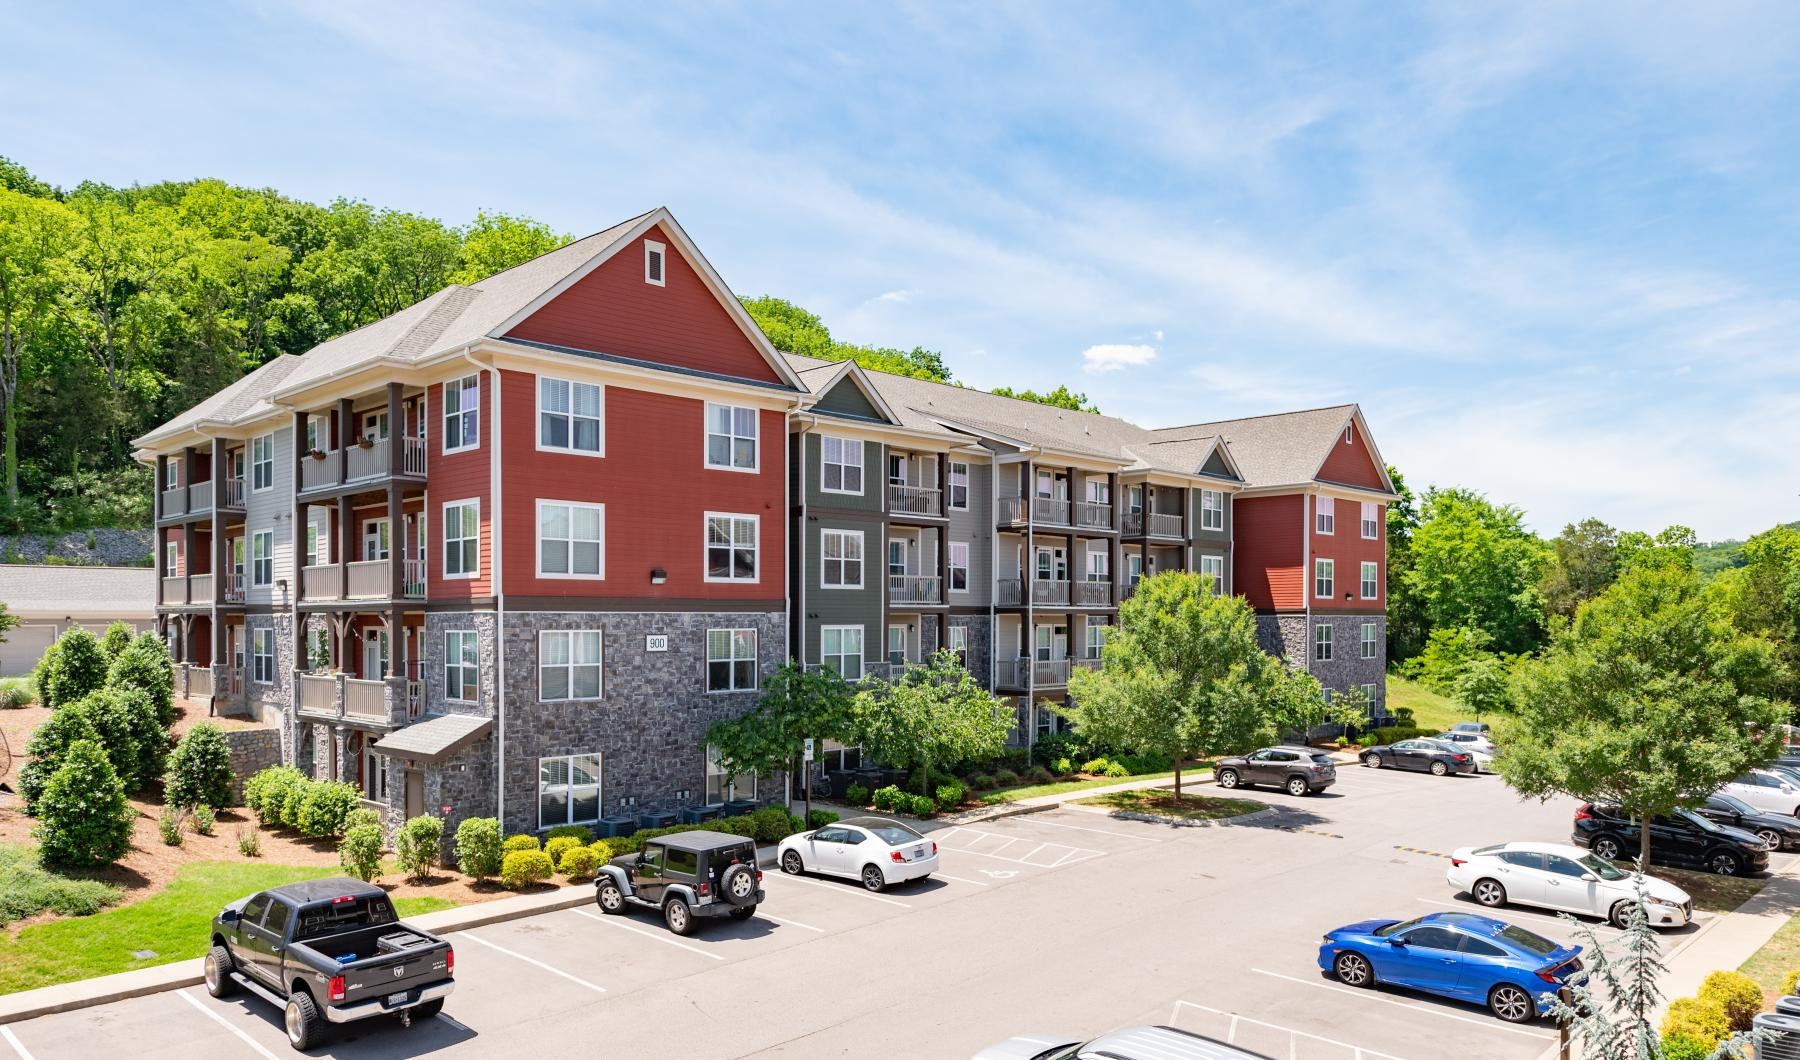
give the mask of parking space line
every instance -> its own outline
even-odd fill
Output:
[[[1412,1011],[1444,1018],[1476,1026],[1518,1034],[1523,1036],[1546,1040],[1555,1038],[1552,1034],[1528,1030],[1492,1019],[1486,1021],[1442,1011],[1363,990],[1300,978],[1259,968],[1252,968],[1253,972],[1295,983],[1339,993],[1363,1000],[1370,1000],[1389,1004]]]
[[[551,965],[490,942],[467,931],[462,931],[458,937],[462,939],[474,942],[537,967],[543,970],[599,993],[607,992],[606,988],[570,974]]]
[[[1041,843],[1023,856],[1020,860],[1029,863],[1029,860],[1040,851],[1052,844],[1046,843]]]
[[[723,961],[725,957],[676,940],[668,936],[616,918],[592,913],[577,908],[569,911],[591,920],[642,935],[657,941],[686,950],[717,961]]]
[[[1055,868],[1078,863],[1100,857],[1105,856],[1105,852],[1095,851],[1084,848],[1073,848],[1056,861],[1045,867]]]
[[[33,1055],[19,1040],[8,1025],[0,1025],[0,1035],[12,1048],[22,1060],[35,1060]]]
[[[1049,821],[1034,819],[1028,823],[1035,826],[1042,826],[1096,833],[1144,842],[1157,843],[1163,842],[1163,838],[1137,835],[1117,831],[1070,825]]]
[[[787,875],[781,878],[790,882],[824,888],[843,895],[863,898],[905,908],[912,908],[908,903],[902,902],[860,889],[854,889],[821,881],[813,880],[798,876]]]
[[[972,880],[950,875],[940,871],[933,874],[939,878],[949,880],[955,882],[986,887],[991,885],[985,882]]]
[[[1178,1024],[1181,1011],[1184,1007],[1196,1009],[1217,1015],[1228,1016],[1231,1021],[1226,1044],[1235,1044],[1236,1031],[1240,1022],[1248,1023],[1290,1035],[1290,1056],[1294,1050],[1294,1037],[1304,1038],[1351,1050],[1356,1060],[1371,1058],[1378,1060],[1404,1060],[1400,1057],[1303,1031],[1212,1008],[1183,1000],[1176,1000],[1169,1019],[1172,1026]]]
[[[268,1060],[276,1060],[275,1055],[261,1045],[240,1028],[233,1025],[221,1015],[213,1011],[193,997],[186,989],[174,991],[179,996],[190,1005],[214,1021],[241,1040],[253,1051]]]
[[[824,929],[786,918],[778,917],[759,911],[757,915],[762,918],[767,919],[776,923],[800,928],[818,933],[824,933]]]

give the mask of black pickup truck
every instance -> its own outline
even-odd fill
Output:
[[[303,1050],[321,1041],[328,1023],[344,1023],[391,1013],[406,1023],[436,1016],[453,987],[454,953],[447,941],[399,922],[389,897],[379,887],[344,877],[284,885],[233,902],[213,919],[211,945],[204,962],[205,983],[213,997],[226,997],[242,986],[284,1008],[284,1027],[292,1047]]]

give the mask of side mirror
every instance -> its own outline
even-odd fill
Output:
[[[1390,937],[1387,941],[1390,946],[1404,948],[1407,944],[1404,939],[1397,937]]]
[[[221,922],[226,923],[234,923],[239,920],[240,914],[238,910],[230,909],[222,910],[220,917]]]
[[[1583,873],[1579,880],[1589,883],[1597,882],[1597,877],[1591,873]]]

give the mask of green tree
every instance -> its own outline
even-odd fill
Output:
[[[775,348],[785,352],[832,361],[854,360],[865,369],[945,383],[952,381],[941,354],[919,347],[906,351],[891,348],[864,346],[836,341],[818,316],[786,300],[766,295],[741,300],[747,311]]]
[[[43,705],[53,709],[82,698],[102,687],[106,677],[107,665],[97,639],[86,629],[75,625],[60,635],[40,661],[36,673],[36,682]]]
[[[810,670],[790,660],[766,680],[755,707],[744,715],[713,723],[706,736],[729,781],[738,777],[784,773],[801,774],[805,739],[844,741],[850,732],[852,689],[835,671],[823,668]],[[810,785],[805,785],[806,796],[810,808]]]
[[[109,625],[100,639],[100,647],[109,665],[115,661],[120,652],[130,645],[134,636],[134,631],[130,625],[122,621],[115,621]],[[109,668],[109,685],[111,681]]]
[[[161,778],[167,758],[168,736],[149,697],[140,690],[128,688],[103,688],[76,701],[60,704],[58,713],[73,712],[82,714],[92,726],[127,794],[133,794]]]
[[[122,784],[98,742],[81,739],[72,744],[51,777],[35,807],[38,824],[32,829],[46,863],[73,868],[94,868],[115,862],[129,850],[136,814],[126,798]]]
[[[1066,384],[1057,386],[1054,390],[1041,393],[1028,388],[996,387],[990,392],[997,396],[1009,397],[1075,411],[1099,414],[1099,408],[1083,393],[1071,391]]]
[[[898,679],[869,678],[856,693],[852,701],[851,740],[860,744],[871,758],[896,768],[920,770],[922,795],[933,794],[930,776],[932,767],[966,759],[987,758],[1000,754],[1012,726],[1012,713],[979,684],[951,651],[938,651],[921,666],[907,668]]]
[[[164,800],[171,805],[203,805],[216,809],[230,805],[232,784],[234,777],[229,748],[221,731],[210,723],[201,723],[184,734],[169,759],[169,774]]]
[[[106,675],[106,686],[117,689],[135,689],[147,696],[155,710],[155,715],[162,726],[167,727],[174,722],[173,699],[174,675],[172,662],[166,644],[152,633],[145,632],[134,639],[112,659]],[[110,642],[113,630],[108,630],[108,638]]]
[[[1779,694],[1790,702],[1800,701],[1800,529],[1783,526],[1752,536],[1741,548],[1743,565],[1718,582],[1716,591],[1738,629],[1765,637],[1775,644],[1786,675]]]
[[[1304,743],[1311,732],[1326,725],[1347,726],[1361,725],[1368,721],[1369,700],[1365,692],[1356,686],[1328,693],[1311,674],[1288,668],[1284,674],[1277,675],[1267,702],[1272,728],[1269,738],[1277,740],[1292,736]]]
[[[1553,554],[1540,582],[1540,591],[1547,614],[1571,619],[1580,604],[1600,594],[1616,579],[1620,563],[1618,531],[1598,518],[1588,518],[1579,523],[1567,524],[1552,544]]]
[[[1662,566],[1630,571],[1603,594],[1579,609],[1572,625],[1557,634],[1543,656],[1522,667],[1517,719],[1497,767],[1510,785],[1524,795],[1544,800],[1555,794],[1614,803],[1641,821],[1696,803],[1724,783],[1777,752],[1787,707],[1771,697],[1782,678],[1781,666],[1769,641],[1734,630],[1703,592],[1696,574]],[[1649,863],[1651,829],[1641,831],[1640,862]]]
[[[28,760],[20,769],[20,789],[29,811],[35,813],[35,807],[50,779],[73,744],[84,740],[100,746],[100,736],[89,717],[82,711],[60,710],[52,713],[32,734],[24,750]]]
[[[449,278],[452,283],[469,285],[565,245],[572,239],[568,234],[555,232],[547,225],[528,218],[478,210],[475,221],[461,232],[461,264]]]
[[[1175,793],[1180,798],[1182,761],[1188,757],[1242,750],[1275,723],[1270,704],[1297,702],[1293,671],[1257,646],[1254,614],[1242,597],[1212,595],[1205,575],[1173,570],[1142,579],[1121,606],[1116,630],[1105,639],[1099,671],[1077,670],[1070,675],[1070,703],[1062,712],[1094,743],[1141,753],[1161,753],[1175,761]]]
[[[1451,694],[1474,711],[1478,721],[1481,716],[1511,709],[1514,702],[1511,683],[1504,663],[1492,655],[1482,654],[1470,662],[1455,679]]]
[[[0,601],[0,644],[5,642],[7,632],[17,627],[19,620],[11,613],[4,601]]]
[[[1411,566],[1406,575],[1407,586],[1418,596],[1431,627],[1472,626],[1487,633],[1501,652],[1527,651],[1536,646],[1542,633],[1542,611],[1537,585],[1549,553],[1543,542],[1523,526],[1523,513],[1517,507],[1497,505],[1470,489],[1432,489],[1426,493],[1422,519],[1410,542]]]
[[[1387,663],[1392,667],[1409,659],[1424,647],[1431,628],[1422,600],[1409,583],[1408,575],[1412,568],[1411,540],[1419,524],[1416,500],[1401,471],[1389,464],[1387,470],[1398,497],[1386,507]]]
[[[36,361],[51,355],[47,347],[63,276],[57,264],[68,249],[72,227],[71,213],[61,203],[0,188],[0,417],[3,421],[3,488],[7,505],[16,505],[19,499],[19,440],[21,383],[30,381],[29,367]]]

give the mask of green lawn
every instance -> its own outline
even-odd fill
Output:
[[[1172,791],[1162,789],[1136,789],[1098,795],[1078,800],[1082,804],[1101,806],[1109,809],[1136,812],[1189,820],[1217,820],[1239,816],[1265,809],[1265,804],[1250,800],[1184,794],[1178,804]]]
[[[1739,967],[1739,971],[1756,981],[1770,998],[1780,995],[1783,979],[1789,971],[1800,968],[1800,914],[1792,918],[1766,943]]]
[[[339,868],[229,862],[197,862],[183,867],[171,885],[145,900],[88,916],[60,920],[27,927],[15,936],[0,936],[0,994],[13,992],[202,956],[207,946],[209,920],[226,903],[253,892],[289,882],[340,875]],[[454,903],[430,897],[397,901],[398,912],[406,917],[451,907]],[[154,950],[154,956],[138,958],[132,952]]]
[[[993,805],[1034,797],[1059,794],[1138,781],[1174,778],[1173,770],[1120,778],[1100,778],[1088,780],[1073,780],[995,789],[978,795],[977,800],[984,804]],[[1184,784],[1190,777],[1198,780],[1210,775],[1211,765],[1203,763],[1185,767],[1183,771]]]
[[[1447,730],[1457,722],[1475,720],[1474,713],[1459,702],[1432,691],[1417,683],[1390,673],[1386,679],[1387,708],[1391,712],[1399,708],[1407,708],[1412,711],[1416,726]]]

